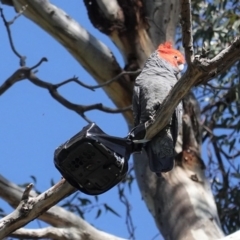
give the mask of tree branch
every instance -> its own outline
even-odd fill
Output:
[[[71,186],[64,180],[61,180],[60,182],[45,192],[36,197],[32,198],[26,198],[27,193],[30,189],[28,188],[25,193],[17,208],[11,213],[5,217],[0,220],[0,239],[2,239],[9,234],[15,230],[21,227],[33,219],[34,219],[51,207],[55,205],[60,199],[64,198],[76,190]],[[65,190],[62,189],[65,188]]]
[[[57,87],[60,87],[70,82],[75,82],[81,86],[83,86],[83,87],[91,90],[94,91],[94,89],[101,88],[110,84],[115,81],[119,80],[121,76],[128,75],[133,75],[137,74],[141,72],[140,68],[139,70],[133,71],[123,71],[113,78],[109,80],[102,84],[96,85],[88,85],[80,81],[77,77],[73,77],[73,78],[62,82],[54,85]]]
[[[91,122],[85,115],[85,112],[93,110],[98,110],[109,113],[122,113],[130,110],[132,106],[128,106],[124,108],[120,109],[113,109],[105,106],[101,103],[94,104],[90,105],[81,105],[73,103],[69,101],[65,98],[57,91],[58,87],[60,87],[63,85],[72,81],[76,81],[76,77],[65,81],[59,84],[52,84],[48,82],[42,80],[37,77],[31,70],[32,70],[37,67],[44,61],[46,61],[46,58],[41,59],[37,64],[30,68],[26,67],[23,67],[19,69],[3,83],[0,87],[0,95],[1,95],[6,91],[14,84],[19,81],[25,79],[27,79],[35,85],[39,86],[39,87],[47,89],[52,97],[57,101],[67,108],[74,111],[86,120],[86,121]]]
[[[190,67],[194,60],[193,42],[192,29],[192,25],[191,6],[191,1],[189,0],[181,0],[181,16],[182,34],[182,38],[183,46],[185,50],[185,55],[186,61],[189,67]]]
[[[129,235],[129,239],[135,240],[135,231],[136,227],[134,225],[131,213],[132,208],[129,201],[124,192],[124,187],[121,187],[121,184],[118,184],[117,186],[118,188],[119,198],[121,202],[122,202],[126,209],[126,219],[125,221]]]
[[[9,40],[10,45],[13,52],[20,60],[20,66],[25,66],[26,64],[25,59],[26,61],[26,57],[19,54],[14,45],[11,32],[10,28],[10,24],[12,24],[17,17],[13,18],[15,19],[10,22],[7,22],[7,21],[3,13],[3,9],[1,7],[0,10],[0,15],[3,21],[6,28]],[[18,16],[23,13],[23,12],[26,8],[23,6],[21,10],[19,12],[21,13],[16,16]]]
[[[38,25],[51,35],[65,47],[72,55],[93,77],[99,84],[103,84],[108,80],[113,78],[122,72],[122,70],[109,48],[93,36],[63,11],[46,0],[43,1],[39,0],[17,0],[13,2],[15,8],[19,11],[27,4],[28,6],[23,15],[35,22]],[[131,99],[133,83],[130,82],[128,76],[124,75],[118,80],[109,85],[104,86],[104,89],[108,95],[113,101],[118,108],[124,108],[131,105]],[[125,111],[123,114],[129,123],[132,121],[132,111]]]
[[[166,239],[186,239],[197,240],[202,238],[217,239],[223,236],[221,229],[216,207],[208,181],[205,175],[205,167],[201,158],[198,145],[201,144],[201,127],[199,127],[200,119],[200,110],[198,104],[191,95],[185,97],[183,106],[184,108],[183,127],[182,131],[183,135],[183,150],[176,156],[174,168],[170,172],[162,173],[162,178],[158,178],[148,169],[148,160],[144,153],[134,155],[136,177],[141,190],[142,195],[150,211],[153,215],[156,223],[161,232]],[[180,219],[184,214],[184,221],[176,221],[176,219]],[[171,211],[171,216],[168,215]]]
[[[238,85],[237,85],[233,87],[228,91],[223,94],[219,97],[220,99],[220,100],[211,104],[210,104],[203,108],[202,113],[203,114],[207,114],[208,110],[209,111],[211,116],[210,119],[207,124],[206,128],[209,128],[207,129],[211,130],[216,127],[217,127],[216,124],[217,120],[216,117],[219,114],[224,112],[230,104],[236,100],[238,88]],[[203,137],[203,141],[205,141],[208,137],[212,135],[211,131],[208,131],[207,132]],[[217,108],[213,111],[210,111],[215,108]]]
[[[65,228],[74,228],[74,233],[78,234],[78,238],[71,238],[74,240],[82,240],[86,239],[91,240],[100,240],[104,239],[109,240],[123,240],[123,239],[104,232],[99,230],[98,230],[78,216],[58,206],[53,206],[58,202],[67,196],[71,194],[76,191],[68,182],[63,179],[58,183],[46,191],[39,195],[38,195],[33,191],[30,192],[31,197],[27,200],[21,200],[23,193],[23,189],[15,184],[10,182],[2,176],[0,174],[0,197],[9,203],[13,208],[18,207],[13,212],[4,218],[0,219],[0,238],[2,239],[10,234],[10,233],[36,218],[38,218],[56,227],[60,227],[60,232]],[[50,209],[47,211],[45,210]]]
[[[195,59],[191,66],[186,71],[179,81],[174,86],[171,91],[162,104],[160,109],[156,113],[155,117],[150,121],[146,123],[146,128],[147,130],[145,138],[147,139],[151,139],[166,126],[174,111],[177,106],[183,97],[189,92],[191,88],[203,82],[208,81],[222,72],[220,69],[213,74],[209,71],[215,67],[216,63],[212,60],[208,60],[199,56],[199,57]],[[218,62],[219,66],[225,65],[224,69],[229,68],[232,64],[240,59],[240,37],[238,37],[231,46],[226,49],[221,51],[215,58]]]
[[[79,230],[78,232],[76,228],[70,228],[72,227],[66,228],[61,228],[49,227],[45,227],[47,228],[37,229],[25,229],[21,228],[15,231],[9,235],[9,236],[22,239],[22,238],[27,239],[41,239],[45,238],[50,239],[72,240],[77,239],[81,239],[84,237],[82,236],[81,236]]]
[[[217,73],[221,72],[219,71],[223,72],[228,68],[233,65],[236,61],[240,59],[239,53],[240,51],[240,35],[233,40],[233,41],[228,47],[220,52],[220,53],[210,60],[209,59],[209,64],[207,70],[210,71],[217,69]]]

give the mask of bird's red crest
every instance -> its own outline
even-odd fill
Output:
[[[159,56],[167,61],[172,65],[175,67],[178,67],[178,65],[186,63],[185,62],[185,60],[183,54],[179,51],[173,48],[171,42],[166,42],[164,43],[159,45],[158,49],[157,50],[159,54]]]

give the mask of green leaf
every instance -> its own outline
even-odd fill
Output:
[[[51,186],[54,186],[55,184],[54,180],[52,178],[50,182]]]
[[[81,206],[85,206],[92,203],[89,199],[85,198],[78,198],[78,199],[80,202]]]
[[[115,215],[119,217],[121,217],[117,212],[110,207],[105,203],[104,206],[106,211],[109,211]]]
[[[76,210],[80,216],[84,219],[84,212],[80,210],[80,209],[77,205],[76,208],[75,206]]]
[[[235,178],[240,179],[240,173],[232,173],[231,176]]]
[[[96,219],[101,215],[102,211],[101,209],[98,209],[95,219]]]
[[[123,196],[124,188],[123,187],[119,187],[119,192],[118,190],[119,194],[119,198],[121,198]]]
[[[233,139],[229,144],[229,154],[231,152],[235,144],[236,140],[237,139]]]

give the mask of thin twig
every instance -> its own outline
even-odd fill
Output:
[[[68,79],[64,81],[54,85],[57,89],[58,88],[62,86],[71,82],[74,82],[80,85],[81,86],[91,90],[93,91],[95,90],[91,87],[93,86],[90,86],[82,82],[78,79],[79,78],[74,76],[73,78]]]
[[[33,185],[32,183],[31,183],[27,185],[23,193],[21,201],[22,200],[28,200],[31,189],[32,191]]]
[[[131,109],[131,106],[126,107],[121,109],[115,109],[104,106],[102,103],[98,103],[90,105],[81,105],[73,103],[69,101],[60,94],[57,90],[60,85],[61,87],[61,84],[52,84],[48,82],[42,80],[37,77],[31,70],[37,67],[44,61],[46,61],[46,58],[42,58],[39,62],[31,68],[24,67],[19,69],[3,83],[0,87],[0,95],[1,95],[17,82],[24,79],[27,79],[35,85],[48,90],[51,96],[57,101],[67,108],[74,111],[78,114],[89,123],[92,122],[91,120],[86,117],[85,112],[93,110],[99,110],[108,113],[121,113],[127,111]],[[68,79],[67,81],[63,81],[65,82],[69,81]]]
[[[233,86],[228,87],[218,86],[213,86],[212,84],[208,83],[205,84],[205,85],[213,89],[222,90],[229,90],[233,88]]]
[[[236,154],[232,155],[227,154],[222,148],[219,148],[220,151],[228,161],[232,168],[236,171],[237,171],[237,167],[236,169],[235,166],[231,163],[232,162],[228,160],[233,160],[238,157],[240,156],[240,152],[238,151]]]
[[[32,67],[30,68],[30,72],[31,71],[36,68],[40,66],[43,62],[47,62],[49,60],[45,57],[43,57],[39,62]]]
[[[10,21],[8,23],[9,26],[14,23],[17,19],[18,18],[23,14],[26,9],[27,9],[28,5],[22,6],[22,9],[20,10],[19,11],[15,17]]]
[[[6,28],[10,44],[11,48],[14,53],[20,60],[20,66],[22,66],[22,67],[26,65],[26,61],[25,63],[26,57],[19,54],[16,49],[14,45],[11,33],[10,27],[9,27],[11,23],[9,24],[6,19],[3,13],[3,9],[1,7],[0,10],[0,14]]]
[[[64,240],[70,239],[68,240],[73,239],[73,229],[67,228],[45,227],[47,228],[35,229],[30,229],[22,228],[18,229],[9,235],[12,237],[20,239],[66,239]],[[80,237],[77,235],[75,235],[75,237]]]
[[[102,84],[96,85],[88,85],[82,82],[76,77],[75,76],[72,78],[57,84],[54,85],[58,88],[70,82],[74,82],[84,87],[93,91],[95,90],[93,89],[101,88],[108,85],[117,80],[121,77],[125,75],[132,75],[137,74],[141,72],[140,68],[139,70],[133,71],[123,71],[119,74],[113,78],[107,81]]]
[[[47,210],[53,206],[61,199],[67,196],[76,191],[76,190],[63,179],[55,185],[43,193],[32,199],[25,199],[19,203],[18,207],[11,213],[5,217],[0,220],[0,229],[1,227],[0,235],[0,239],[2,239],[17,229],[18,229],[33,219],[34,219]],[[31,187],[30,185],[26,191],[26,196],[28,196],[28,192]],[[32,211],[33,207],[39,210]],[[57,194],[58,198],[55,198]]]
[[[114,81],[119,79],[121,76],[128,75],[132,75],[137,74],[141,72],[141,69],[139,69],[135,71],[123,71],[113,78],[105,82],[105,83],[93,86],[91,87],[94,89],[103,87],[107,85],[108,85]]]
[[[119,194],[119,198],[121,202],[122,202],[126,209],[126,224],[128,231],[129,235],[129,239],[135,240],[135,226],[134,226],[131,214],[131,206],[128,199],[125,194],[124,191],[124,190],[120,185],[117,185]]]
[[[75,104],[69,101],[60,94],[59,93],[55,85],[48,82],[43,81],[38,78],[32,73],[31,72],[28,76],[28,79],[34,84],[38,86],[49,90],[49,92],[53,98],[69,109],[73,110],[81,116],[86,120],[89,121],[84,114],[85,112],[93,110],[98,110],[109,113],[121,113],[130,109],[132,107],[130,106],[120,109],[115,109],[104,106],[102,103],[100,103],[89,105],[83,105]]]
[[[240,53],[239,55],[240,49],[240,35],[233,40],[233,42],[227,48],[223,50],[213,58],[210,61],[209,59],[209,63],[208,70],[213,70],[216,68],[218,69],[218,73],[226,70],[226,68],[229,68],[229,64],[230,62],[232,66],[235,61],[236,63],[236,58],[239,59],[240,59]],[[226,67],[225,61],[226,62],[228,63]]]

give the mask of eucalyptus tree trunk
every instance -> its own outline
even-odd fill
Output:
[[[2,0],[3,3],[11,5],[19,12],[25,4],[27,7],[23,13],[28,19],[34,22],[61,43],[84,68],[101,84],[125,71],[132,71],[143,67],[145,60],[156,48],[159,44],[167,40],[174,42],[176,30],[179,20],[180,0],[162,0],[158,1],[142,0],[84,0],[92,24],[111,39],[120,50],[125,62],[125,69],[121,68],[110,49],[72,19],[63,11],[46,0]],[[137,181],[144,200],[164,238],[170,240],[184,240],[217,239],[223,237],[213,196],[206,178],[199,150],[199,144],[192,131],[191,122],[186,115],[184,121],[183,136],[194,139],[184,144],[176,160],[174,169],[158,178],[148,169],[147,156],[143,153],[134,155],[134,164]],[[117,81],[103,88],[118,108],[122,108],[131,105],[133,83],[136,76],[125,74]],[[130,129],[133,121],[131,110],[123,113]]]

